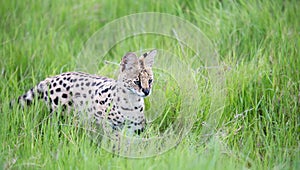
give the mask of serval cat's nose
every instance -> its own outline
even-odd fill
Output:
[[[145,95],[145,96],[149,95],[150,91],[148,88],[143,88],[142,91]]]

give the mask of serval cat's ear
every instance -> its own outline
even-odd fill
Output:
[[[121,68],[121,72],[126,71],[138,69],[138,57],[136,56],[137,55],[131,52],[130,52],[128,53],[123,57],[120,65],[121,66],[120,70]]]
[[[156,51],[155,49],[150,51],[146,53],[144,53],[141,57],[143,58],[145,66],[148,67],[152,67],[154,63],[154,57],[155,57],[157,53],[157,49]]]

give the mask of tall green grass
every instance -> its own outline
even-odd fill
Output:
[[[54,1],[13,1],[0,1],[0,37],[1,41],[0,50],[0,87],[1,91],[0,96],[1,117],[0,122],[0,167],[18,169],[155,169],[300,169],[300,136],[299,118],[300,108],[300,57],[299,53],[300,45],[299,35],[300,31],[300,1],[229,1],[187,1],[181,0],[176,2],[171,0],[142,2],[130,1],[72,1],[68,2]],[[213,125],[206,124],[207,109],[203,108],[192,130],[184,140],[176,147],[164,154],[144,159],[128,159],[120,157],[114,157],[91,141],[86,133],[68,123],[69,126],[53,126],[61,121],[58,115],[48,116],[45,104],[38,104],[24,110],[9,107],[10,100],[15,98],[46,77],[75,69],[75,59],[90,36],[107,23],[119,17],[130,14],[150,11],[162,12],[173,14],[188,20],[201,29],[212,41],[221,58],[221,64],[226,72],[226,97],[225,106],[221,119],[214,128],[214,132],[205,136],[201,133],[204,128]],[[121,56],[129,50],[139,50],[148,46],[135,43],[128,45],[116,45],[110,55],[112,61],[118,62]],[[162,46],[173,41],[157,38]],[[115,76],[110,72],[106,71],[101,74]],[[198,81],[201,86],[201,78],[199,74]],[[209,135],[208,141],[202,141]],[[133,38],[131,42],[139,42]]]

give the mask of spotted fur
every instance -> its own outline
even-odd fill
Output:
[[[124,129],[125,126],[129,133],[139,133],[143,131],[146,123],[144,115],[144,97],[150,95],[153,81],[152,67],[154,62],[154,57],[158,51],[152,50],[138,57],[133,53],[127,53],[122,59],[120,66],[120,72],[117,80],[90,74],[79,72],[69,72],[47,78],[39,83],[33,88],[23,95],[18,98],[18,101],[22,106],[31,104],[34,100],[35,96],[39,99],[45,100],[52,112],[61,106],[67,113],[73,110],[82,114],[90,120],[94,120],[99,124],[103,119],[107,120],[113,129]]]

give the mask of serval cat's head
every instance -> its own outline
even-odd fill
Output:
[[[149,95],[150,95],[153,81],[153,76],[152,67],[154,62],[154,58],[157,52],[157,50],[152,50],[148,52],[143,54],[142,56],[138,57],[133,53],[127,53],[123,58],[120,65],[120,73],[118,78],[118,82],[122,82],[127,89],[141,97],[145,97]]]

